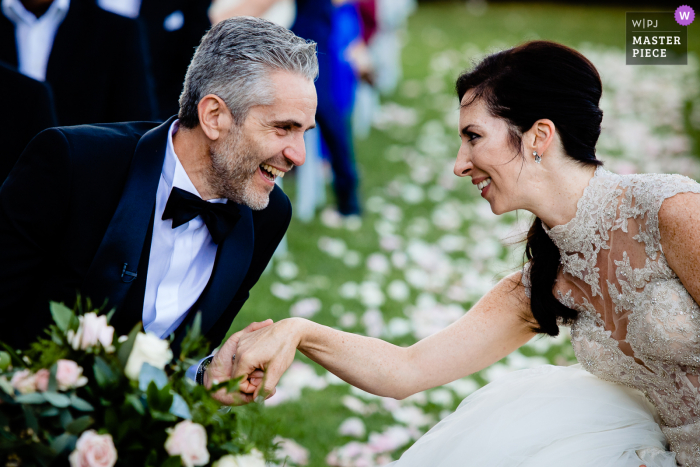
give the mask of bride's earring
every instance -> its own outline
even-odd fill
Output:
[[[541,155],[538,155],[536,151],[533,151],[533,156],[535,156],[535,162],[539,164],[541,161]]]

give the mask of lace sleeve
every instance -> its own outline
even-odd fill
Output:
[[[525,289],[525,293],[528,298],[531,298],[531,293],[530,270],[531,264],[532,263],[528,262],[523,265],[522,272],[521,282]]]
[[[679,175],[657,174],[648,174],[642,177],[637,178],[631,183],[631,187],[621,208],[620,218],[624,219],[632,217],[646,217],[645,222],[640,225],[639,233],[633,237],[640,242],[644,242],[647,256],[652,259],[656,259],[657,253],[661,250],[658,214],[663,201],[677,194],[691,192],[700,194],[700,184],[690,178]]]

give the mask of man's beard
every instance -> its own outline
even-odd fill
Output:
[[[241,130],[234,125],[227,136],[210,147],[211,166],[208,175],[210,185],[218,196],[249,207],[253,210],[261,210],[267,207],[271,190],[256,187],[255,180],[260,162],[262,158],[251,141],[245,139]]]

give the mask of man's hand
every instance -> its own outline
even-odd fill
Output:
[[[283,320],[270,326],[260,326],[257,331],[241,334],[237,344],[237,356],[233,365],[232,378],[244,377],[240,384],[240,392],[251,396],[253,400],[262,394],[267,398],[274,394],[276,385],[282,375],[292,363],[303,332],[302,330],[304,321],[296,318]],[[263,370],[265,374],[264,385],[254,383],[258,370]]]
[[[209,389],[214,384],[230,380],[232,378],[233,362],[233,357],[236,353],[241,337],[273,324],[273,320],[269,319],[262,322],[256,322],[252,323],[244,329],[232,335],[214,356],[211,363],[205,372],[203,378],[204,385]],[[255,369],[247,375],[247,379],[241,382],[241,390],[237,393],[227,393],[223,388],[213,394],[214,399],[225,405],[241,405],[249,403],[253,401],[257,395],[255,388],[261,385],[263,379],[264,373],[259,370]],[[275,393],[273,391],[268,397]]]

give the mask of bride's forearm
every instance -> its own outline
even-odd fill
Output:
[[[408,369],[410,368],[410,353],[405,349],[382,340],[341,331],[306,320],[298,318],[292,318],[299,351],[334,374],[350,384],[373,394],[401,399],[413,393]]]

